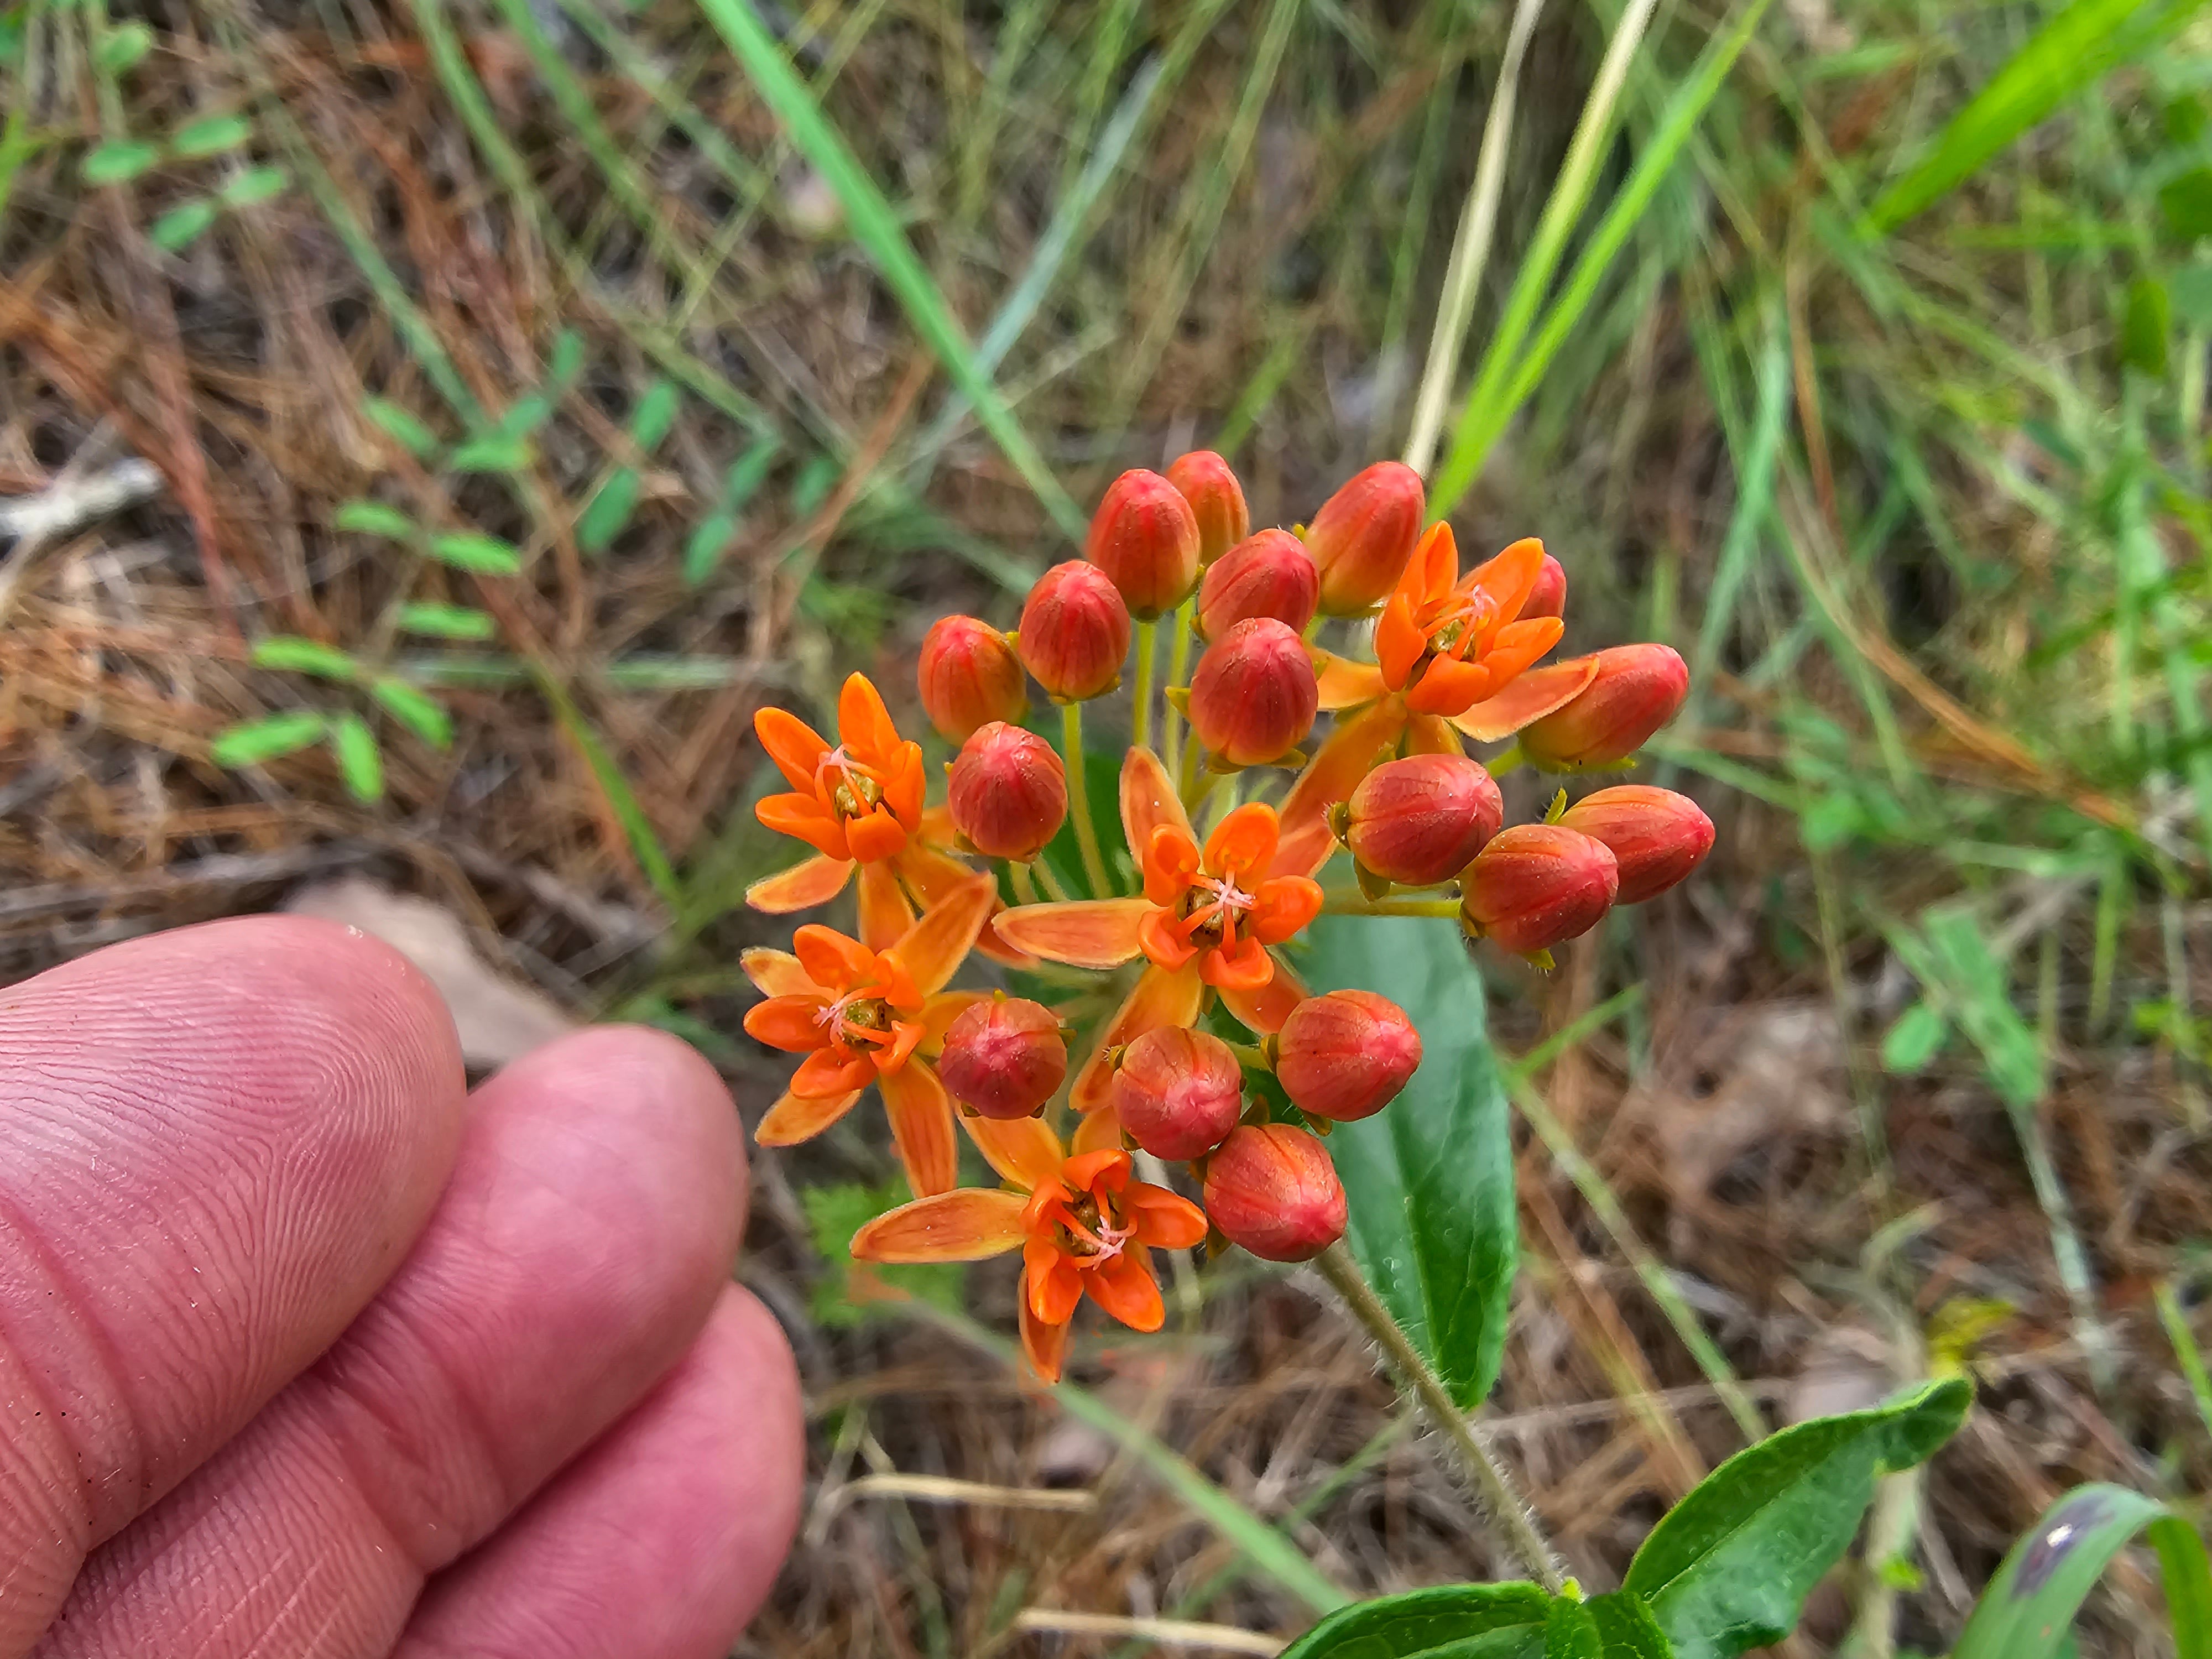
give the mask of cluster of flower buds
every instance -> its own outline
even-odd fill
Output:
[[[756,726],[791,789],[761,803],[762,821],[811,845],[816,855],[755,885],[755,906],[783,914],[828,902],[857,881],[855,933],[801,927],[790,951],[749,951],[744,965],[763,994],[747,1030],[805,1059],[757,1133],[773,1146],[817,1134],[877,1089],[915,1197],[861,1229],[854,1254],[887,1263],[1021,1254],[1020,1331],[1038,1371],[1057,1376],[1076,1306],[1086,1297],[1139,1330],[1164,1316],[1152,1251],[1212,1242],[1279,1262],[1309,1260],[1344,1236],[1349,1217],[1328,1138],[1385,1109],[1417,1077],[1423,1039],[1404,1009],[1374,988],[1310,993],[1285,951],[1322,909],[1431,917],[1538,962],[1621,904],[1645,902],[1684,879],[1711,849],[1714,826],[1684,795],[1617,782],[1511,826],[1496,775],[1517,765],[1566,775],[1620,770],[1683,704],[1688,677],[1673,650],[1641,643],[1546,662],[1565,633],[1566,570],[1535,540],[1521,540],[1463,571],[1451,527],[1430,522],[1419,475],[1387,462],[1351,477],[1302,527],[1254,526],[1242,486],[1223,457],[1203,451],[1117,478],[1104,493],[1081,553],[1036,579],[1012,634],[969,616],[942,618],[923,641],[916,677],[921,709],[952,750],[941,805],[929,805],[921,746],[901,738],[874,687],[857,675],[844,688],[833,738],[774,708]],[[1139,734],[1119,767],[1120,843],[1101,849],[1081,763],[1082,705],[1133,683]],[[971,952],[1032,975],[1033,998],[950,986]],[[1031,679],[1060,708],[1066,753],[1032,729]],[[1373,623],[1371,656],[1323,644],[1336,619]],[[1001,1184],[957,1184],[963,1133]],[[1139,1177],[1139,1158],[1185,1169],[1182,1191]],[[1105,976],[1098,994],[1070,988],[1069,969]],[[1333,860],[1349,878],[1322,886]]]

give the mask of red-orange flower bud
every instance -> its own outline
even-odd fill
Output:
[[[1323,504],[1305,532],[1305,544],[1320,572],[1320,611],[1330,616],[1354,615],[1375,608],[1392,592],[1410,558],[1421,530],[1425,498],[1419,474],[1400,462],[1380,462],[1354,476]]]
[[[1190,687],[1188,710],[1194,731],[1207,750],[1226,765],[1238,768],[1275,762],[1290,754],[1311,730],[1318,710],[1318,683],[1309,651],[1297,632],[1274,618],[1259,617],[1237,623],[1201,656]]]
[[[1564,566],[1556,557],[1547,553],[1535,583],[1518,612],[1518,620],[1564,617],[1568,581]]]
[[[951,742],[962,743],[979,727],[995,720],[1018,723],[1027,708],[1028,695],[1022,664],[1011,641],[996,629],[973,617],[953,615],[939,619],[923,639],[917,667],[918,689],[925,709],[936,729]]]
[[[1225,459],[1210,450],[1184,453],[1170,465],[1165,476],[1190,504],[1199,528],[1201,564],[1208,567],[1248,535],[1249,521],[1249,509],[1239,483]]]
[[[1309,1261],[1343,1235],[1347,1218],[1346,1194],[1322,1142],[1308,1132],[1285,1123],[1237,1127],[1207,1162],[1203,1202],[1210,1221],[1229,1241],[1266,1260],[1287,1262]]]
[[[1319,573],[1304,544],[1288,532],[1269,528],[1238,544],[1206,570],[1199,592],[1198,618],[1200,635],[1210,641],[1218,638],[1237,623],[1256,617],[1272,617],[1301,634],[1315,615],[1319,596]]]
[[[1115,686],[1133,636],[1129,612],[1113,581],[1097,565],[1076,559],[1054,567],[1039,578],[1027,597],[1017,638],[1021,661],[1049,694],[1064,702],[1098,696]]]
[[[1124,1050],[1113,1076],[1110,1099],[1121,1127],[1143,1149],[1164,1160],[1181,1161],[1197,1158],[1221,1142],[1236,1126],[1242,1109],[1243,1073],[1234,1054],[1223,1040],[1200,1030],[1164,1026],[1140,1036]]]
[[[1547,823],[1510,826],[1494,836],[1462,875],[1462,920],[1470,933],[1492,939],[1505,950],[1532,955],[1589,930],[1601,920],[1614,901],[1620,881],[1615,857],[1604,844],[1579,831]]]
[[[995,720],[976,731],[964,744],[951,768],[948,803],[954,826],[983,856],[1026,861],[1034,859],[1057,832],[1066,815],[1067,793],[1062,759],[1042,738],[1024,728]]]
[[[1042,1108],[1057,1091],[1067,1071],[1067,1054],[1057,1017],[1032,1000],[1006,997],[1001,994],[969,1005],[948,1026],[937,1070],[951,1096],[981,1116],[1005,1121],[1029,1116]]]
[[[1641,903],[1680,882],[1702,861],[1715,843],[1715,828],[1707,815],[1686,796],[1652,786],[1626,785],[1602,789],[1578,802],[1562,816],[1559,823],[1603,842],[1615,856],[1619,874],[1618,903]]]
[[[1569,703],[1531,725],[1520,734],[1520,748],[1527,758],[1545,770],[1566,771],[1607,764],[1631,756],[1675,715],[1687,695],[1689,673],[1680,656],[1669,647],[1653,642],[1611,647],[1595,653],[1598,672],[1587,688]]]
[[[1422,1060],[1422,1041],[1401,1006],[1376,993],[1347,988],[1307,999],[1294,1006],[1277,1036],[1277,1076],[1291,1102],[1310,1117],[1350,1122],[1372,1115],[1399,1094]]]
[[[1464,868],[1501,828],[1504,810],[1499,788],[1480,763],[1457,754],[1430,753],[1386,762],[1372,769],[1354,789],[1342,812],[1342,835],[1360,865],[1386,880],[1410,886],[1425,886],[1449,879]]]
[[[1123,473],[1109,487],[1091,522],[1085,547],[1085,559],[1108,574],[1136,619],[1149,622],[1173,608],[1193,592],[1200,570],[1200,528],[1191,504],[1170,480],[1149,471],[1134,470]]]

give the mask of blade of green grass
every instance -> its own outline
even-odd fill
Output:
[[[649,884],[672,911],[681,913],[685,902],[684,889],[662,844],[621,769],[574,702],[564,686],[549,672],[532,664],[529,672],[564,732],[585,758],[602,789]]]

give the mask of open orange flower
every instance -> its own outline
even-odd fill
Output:
[[[957,1177],[951,1101],[929,1060],[941,1046],[945,1028],[980,994],[942,989],[977,939],[997,900],[993,879],[979,873],[945,893],[884,949],[814,924],[798,928],[792,953],[761,949],[745,952],[741,965],[768,999],[747,1012],[744,1028],[761,1042],[805,1056],[787,1091],[763,1120],[756,1137],[764,1146],[791,1145],[812,1138],[842,1118],[872,1084],[880,1088],[901,1159],[916,1194],[948,1192]],[[884,919],[863,908],[864,931],[880,935]]]
[[[756,712],[755,729],[766,751],[793,788],[761,799],[755,811],[762,824],[811,844],[819,855],[754,884],[746,896],[754,908],[780,913],[819,905],[842,890],[854,866],[891,860],[904,851],[921,825],[926,781],[921,745],[900,738],[880,695],[866,678],[855,672],[843,684],[838,703],[838,743],[834,745],[787,711],[770,706]]]
[[[1057,1381],[1062,1369],[1070,1322],[1085,1293],[1123,1324],[1146,1333],[1161,1328],[1165,1310],[1150,1251],[1194,1247],[1205,1237],[1208,1224],[1200,1208],[1165,1188],[1133,1178],[1131,1156],[1116,1147],[1078,1152],[1072,1157],[1042,1119],[967,1120],[971,1134],[1009,1187],[999,1190],[963,1189],[919,1199],[867,1222],[851,1241],[854,1258],[878,1264],[977,1261],[1020,1249],[1024,1263],[1019,1291],[1020,1328],[1025,1352],[1043,1380]]]

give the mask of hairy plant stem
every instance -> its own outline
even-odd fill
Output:
[[[1425,1413],[1447,1438],[1510,1551],[1536,1582],[1554,1595],[1561,1592],[1566,1581],[1561,1565],[1535,1523],[1529,1506],[1436,1374],[1365,1279],[1348,1249],[1340,1241],[1324,1250],[1316,1261],[1322,1274],[1360,1322],[1384,1349]]]
[[[1149,746],[1157,641],[1157,626],[1153,623],[1139,623],[1136,629],[1136,643],[1132,732],[1133,745],[1141,748]]]
[[[1169,688],[1187,688],[1191,641],[1195,625],[1195,595],[1183,602],[1174,614],[1167,680]],[[1171,702],[1167,703],[1163,716],[1163,758],[1171,776],[1175,776],[1181,757],[1183,732],[1182,718]]]
[[[1070,812],[1074,820],[1077,839],[1092,897],[1102,899],[1113,896],[1090,810],[1082,734],[1081,702],[1071,702],[1062,705],[1063,745]]]

